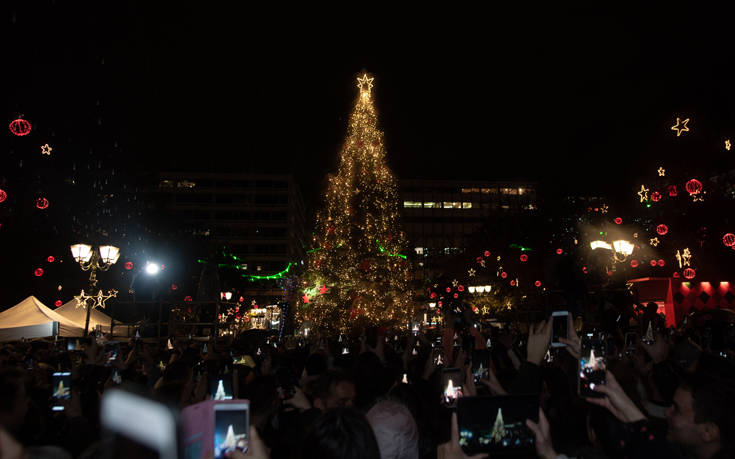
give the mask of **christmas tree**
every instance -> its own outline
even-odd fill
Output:
[[[373,78],[365,74],[358,79],[359,95],[349,121],[347,137],[340,154],[337,174],[329,176],[323,209],[317,215],[312,248],[309,252],[308,265],[297,318],[301,321],[309,321],[319,328],[329,332],[341,332],[370,325],[384,326],[405,325],[412,315],[409,305],[409,264],[402,252],[406,244],[399,217],[396,180],[387,165],[382,131],[377,127],[377,116],[372,97]]]

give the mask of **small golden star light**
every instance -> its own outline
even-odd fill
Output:
[[[659,167],[658,170],[658,175],[661,177],[665,176],[665,169],[663,167]]]
[[[677,137],[679,137],[682,132],[688,132],[689,130],[687,123],[691,120],[688,118],[682,121],[677,116],[676,121],[676,125],[672,126],[671,129],[677,132]]]
[[[470,277],[474,277],[476,273],[475,269],[471,268],[468,271],[469,278]]]
[[[605,204],[600,207],[600,211],[603,215],[604,214],[608,213],[609,208],[607,204]]]
[[[649,239],[649,242],[652,247],[656,247],[659,243],[660,242],[658,238],[656,237]]]
[[[728,138],[726,141],[725,139],[725,149],[728,151],[732,150],[731,149],[731,142]]]
[[[648,200],[648,195],[649,189],[646,189],[644,185],[641,185],[641,189],[638,193],[638,194],[640,198],[640,202],[644,202],[644,201]]]
[[[457,287],[459,282],[458,281],[457,279],[454,279],[452,282],[453,287]]]
[[[41,151],[42,155],[48,155],[50,156],[52,149],[53,148],[48,145],[50,144],[46,144],[42,146],[41,147]]]
[[[357,78],[358,83],[357,85],[360,90],[362,96],[370,96],[374,78],[369,78],[366,72],[362,78]]]
[[[703,194],[692,194],[692,202],[702,202],[704,201],[704,197]]]
[[[109,290],[106,294],[101,290],[95,295],[86,295],[83,289],[79,295],[74,297],[76,300],[76,307],[84,306],[85,307],[96,308],[94,307],[105,308],[106,306],[106,301],[117,296],[118,291],[113,289],[114,290]]]

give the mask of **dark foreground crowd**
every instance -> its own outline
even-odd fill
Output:
[[[238,337],[204,342],[171,338],[160,341],[133,338],[112,346],[105,336],[91,336],[81,341],[82,349],[69,351],[63,339],[6,343],[0,347],[0,459],[25,457],[90,458],[114,456],[104,440],[99,415],[101,397],[114,386],[129,387],[181,409],[212,397],[210,380],[230,374],[232,397],[250,400],[249,451],[229,453],[229,457],[290,458],[463,458],[455,399],[446,396],[446,368],[457,368],[462,398],[522,394],[531,396],[540,409],[522,423],[492,432],[527,431],[532,437],[526,456],[596,458],[735,458],[735,321],[729,311],[719,310],[690,316],[676,328],[668,328],[652,310],[641,307],[636,311],[612,311],[594,326],[571,320],[564,347],[551,347],[552,319],[530,324],[515,323],[482,329],[474,323],[470,311],[447,317],[443,330],[409,334],[371,329],[356,337],[341,336],[277,339],[262,333],[246,332]],[[599,397],[580,396],[578,391],[583,338],[590,335],[605,343],[605,383],[593,387]],[[70,399],[54,401],[53,372],[71,371]],[[475,377],[477,350],[489,354],[490,370]],[[499,422],[495,414],[487,413],[487,425]],[[631,332],[638,338],[632,346],[627,337]],[[52,405],[61,403],[63,410],[53,410]],[[504,454],[501,447],[491,458]]]

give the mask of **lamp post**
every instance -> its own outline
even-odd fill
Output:
[[[98,250],[94,250],[91,245],[79,243],[71,246],[70,248],[75,261],[78,262],[83,271],[90,271],[89,282],[92,292],[98,282],[96,276],[97,270],[104,271],[109,270],[112,265],[116,263],[120,255],[119,248],[109,245],[100,246]],[[84,335],[87,336],[91,310],[94,305],[91,306],[85,301],[86,313],[85,328]]]

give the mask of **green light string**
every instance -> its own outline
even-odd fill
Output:
[[[288,273],[291,267],[294,263],[290,261],[288,265],[285,269],[278,273],[270,275],[252,275],[242,274],[241,276],[248,279],[252,281],[257,280],[272,280],[279,279],[283,278],[286,273]]]
[[[510,243],[509,248],[516,248],[521,250],[522,252],[533,251],[533,249],[517,244],[511,244]]]
[[[389,256],[394,257],[396,256],[405,259],[407,259],[407,256],[400,254],[396,254],[386,253],[385,249],[381,246],[380,242],[376,238],[376,242],[380,251],[380,253],[385,253]]]

